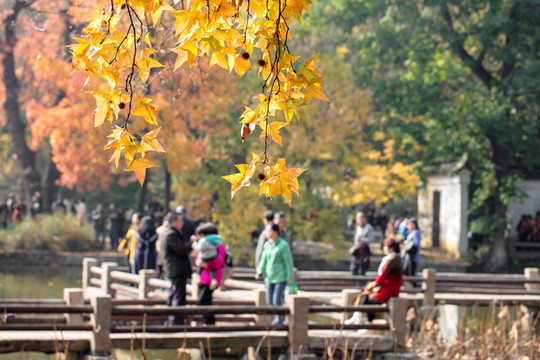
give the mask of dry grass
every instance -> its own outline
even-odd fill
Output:
[[[527,360],[540,359],[540,345],[538,327],[539,314],[535,315],[525,306],[519,305],[511,307],[492,304],[487,311],[477,307],[473,308],[472,315],[465,318],[465,312],[462,312],[461,319],[456,339],[450,344],[441,338],[438,323],[433,313],[426,315],[416,328],[408,337],[407,349],[416,354],[417,358],[424,359],[495,360]],[[414,317],[408,317],[414,322]]]

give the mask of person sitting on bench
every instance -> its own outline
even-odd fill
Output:
[[[392,297],[398,297],[403,279],[403,268],[400,256],[400,246],[398,241],[393,238],[386,238],[383,243],[383,249],[385,256],[382,260],[378,269],[378,273],[376,279],[365,286],[362,294],[357,297],[356,301],[356,305],[380,304],[385,303]],[[345,324],[358,324],[364,320],[362,312],[355,312],[350,319],[345,320]],[[373,320],[375,313],[367,313],[367,318],[370,323]]]

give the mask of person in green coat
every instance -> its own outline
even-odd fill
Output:
[[[272,223],[267,226],[266,231],[267,242],[265,242],[260,260],[256,270],[256,279],[264,278],[266,287],[266,299],[268,304],[272,306],[282,306],[284,301],[284,291],[288,283],[293,281],[293,260],[289,244],[279,236],[279,225]],[[283,324],[284,320],[284,315],[275,315],[271,324]]]

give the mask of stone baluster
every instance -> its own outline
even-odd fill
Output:
[[[63,295],[66,305],[83,305],[83,292],[81,288],[63,288]],[[83,325],[83,318],[82,314],[65,314],[66,320],[69,325]]]
[[[91,267],[97,266],[97,259],[93,258],[85,258],[83,259],[82,268],[82,284],[83,294],[86,293],[86,288],[90,286],[90,280],[92,276],[91,271]]]
[[[344,307],[354,305],[357,298],[363,292],[359,289],[344,289],[341,293],[341,300],[342,298],[341,305]],[[346,312],[342,312],[342,322],[343,322],[348,318],[350,317],[350,313]]]
[[[93,312],[91,316],[91,324],[93,328],[93,335],[91,341],[91,353],[95,356],[108,356],[110,353],[110,343],[111,319],[112,299],[110,295],[100,295],[91,299],[91,305],[93,309]]]
[[[435,306],[436,280],[436,269],[423,269],[423,272],[422,272],[424,280],[422,283],[422,288],[424,296],[423,305],[426,306]]]
[[[539,272],[539,268],[525,268],[524,271],[524,275],[527,280],[538,280],[540,279]],[[525,289],[529,292],[536,292],[540,291],[540,283],[527,283],[526,281],[525,285]]]
[[[286,298],[286,304],[289,309],[289,329],[290,345],[295,352],[301,349],[307,349],[309,346],[308,326],[309,314],[309,297],[298,295],[291,295]]]
[[[102,273],[101,282],[101,290],[103,294],[108,294],[112,296],[114,294],[114,290],[111,289],[110,285],[112,282],[111,276],[111,272],[117,270],[118,266],[118,264],[114,262],[105,262],[101,264]]]
[[[139,273],[139,281],[138,288],[139,292],[138,297],[140,299],[146,299],[148,298],[148,294],[151,290],[151,286],[148,284],[148,280],[152,278],[156,278],[156,271],[154,270],[144,269],[146,270],[140,270]]]
[[[396,342],[399,347],[405,347],[407,331],[407,324],[406,320],[407,310],[407,300],[397,297],[393,297],[388,301],[389,311],[389,316],[390,320],[389,322],[391,331],[394,333]]]
[[[263,289],[256,289],[254,290],[253,290],[255,294],[254,298],[255,300],[255,306],[264,306],[268,305],[266,299],[266,291]],[[256,323],[259,325],[269,325],[271,322],[271,316],[269,315],[257,315],[256,318]]]

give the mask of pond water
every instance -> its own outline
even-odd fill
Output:
[[[81,278],[82,270],[79,268],[60,268],[56,267],[48,268],[35,267],[27,266],[29,267],[5,268],[0,270],[0,299],[36,299],[40,298],[45,299],[63,299],[63,288],[81,287]]]

